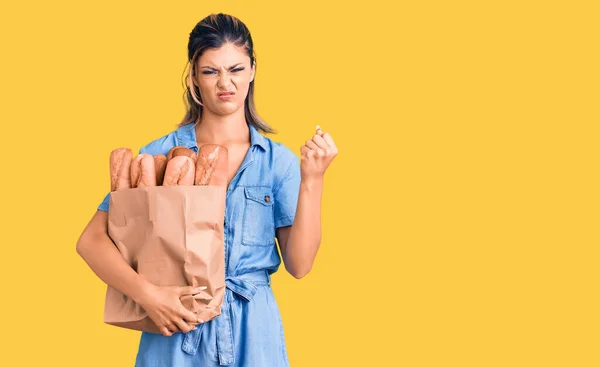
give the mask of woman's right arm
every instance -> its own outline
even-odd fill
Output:
[[[144,295],[148,293],[151,284],[133,270],[122,256],[112,240],[108,235],[107,229],[108,223],[108,213],[98,209],[85,228],[78,241],[76,247],[77,253],[82,257],[97,276],[106,283],[129,297],[137,303],[143,302]]]
[[[108,213],[102,210],[97,210],[79,238],[76,247],[77,252],[86,262],[92,270],[102,281],[126,295],[141,306],[156,324],[164,335],[170,335],[174,332],[179,331],[187,332],[193,329],[195,324],[201,321],[197,318],[196,314],[186,309],[179,300],[179,296],[198,293],[200,289],[189,287],[158,287],[147,281],[135,271],[125,260],[108,234]]]

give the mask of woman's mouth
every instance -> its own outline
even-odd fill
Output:
[[[225,101],[233,99],[235,94],[234,92],[225,92],[223,93],[218,93],[219,100],[220,99]]]

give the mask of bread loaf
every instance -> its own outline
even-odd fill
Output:
[[[138,155],[131,163],[131,188],[156,186],[156,173],[154,163],[154,157],[150,154],[143,153]]]
[[[190,157],[183,155],[179,156],[175,156],[167,162],[167,164],[164,177],[163,186],[170,186],[193,185],[195,176],[195,168],[194,161]]]
[[[131,149],[127,148],[117,148],[112,151],[110,155],[110,167],[111,187],[111,191],[121,190],[131,188],[130,173],[130,167],[133,155]]]
[[[167,164],[167,157],[164,155],[160,154],[155,156],[154,157],[154,162],[156,174],[156,185],[159,186],[163,184],[166,166]]]
[[[161,154],[155,156],[145,153],[140,154],[133,159],[132,149],[124,148],[117,148],[112,151],[110,157],[111,191],[141,187],[147,187],[161,185],[165,186],[184,185],[203,185],[226,186],[228,182],[228,152],[226,147],[214,144],[205,144],[200,149],[199,155],[187,147],[179,146],[171,148],[166,156]]]
[[[196,164],[195,186],[196,185],[227,186],[228,182],[228,151],[226,147],[214,144],[204,144],[200,148]]]
[[[197,158],[197,154],[192,150],[186,147],[182,146],[176,146],[172,148],[171,148],[167,155],[167,161],[169,161],[173,158],[177,156],[187,156],[191,158],[195,164]]]

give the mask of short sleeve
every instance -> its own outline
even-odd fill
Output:
[[[110,193],[111,192],[107,193],[103,200],[97,208],[99,210],[101,210],[107,212],[109,211]],[[146,153],[145,148],[146,147],[142,147],[139,151],[138,154]]]
[[[105,197],[104,199],[98,207],[97,209],[100,210],[107,212],[108,212],[109,208],[110,195],[110,191]]]
[[[299,160],[294,154],[280,183],[274,188],[274,204],[275,226],[277,228],[292,225],[295,217],[299,193],[301,177]]]

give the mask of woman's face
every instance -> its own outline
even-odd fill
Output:
[[[250,82],[254,79],[255,67],[250,65],[250,59],[244,51],[243,47],[238,47],[230,43],[225,43],[221,48],[206,50],[199,58],[196,63],[196,68],[194,82],[200,89],[202,104],[212,112],[219,115],[225,115],[230,114],[244,107],[244,102],[248,93]],[[233,92],[233,94],[222,96],[218,95],[225,92]]]

